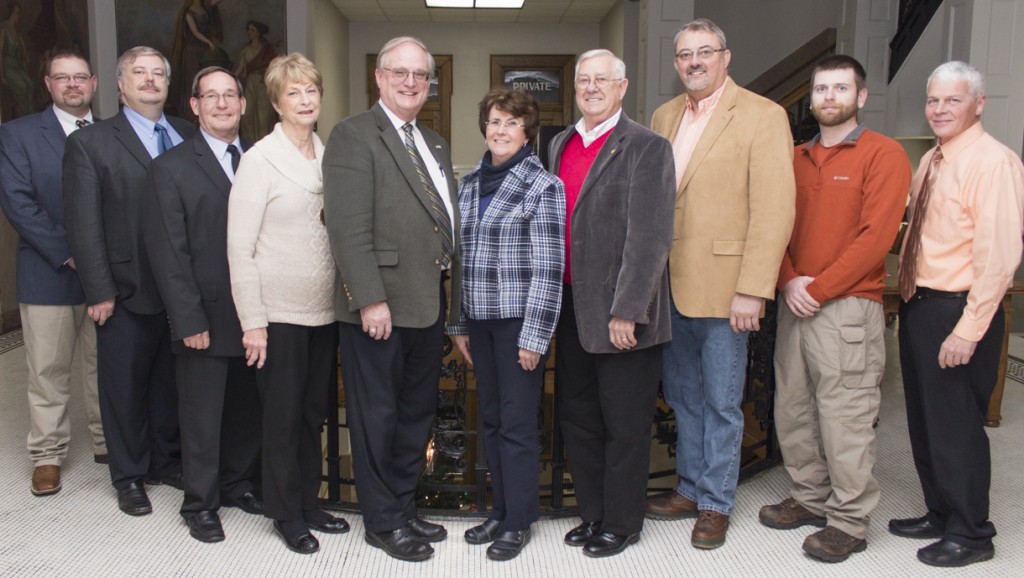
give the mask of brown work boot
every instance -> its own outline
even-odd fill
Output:
[[[697,517],[698,514],[697,503],[681,495],[674,490],[670,492],[655,496],[647,499],[645,506],[645,515],[649,518],[659,520],[674,520]]]
[[[60,491],[61,487],[60,472],[60,466],[54,465],[44,465],[35,467],[32,478],[31,489],[32,494],[38,496],[42,496],[54,494]]]
[[[713,549],[722,546],[726,538],[726,533],[729,523],[729,516],[710,510],[700,510],[698,519],[692,531],[691,542],[694,547],[705,549]]]
[[[851,553],[864,551],[867,547],[866,539],[858,539],[844,532],[833,526],[826,526],[825,528],[810,535],[804,540],[803,550],[814,557],[827,562],[836,563],[846,560]]]
[[[822,528],[828,523],[825,517],[816,515],[790,497],[778,504],[763,506],[759,512],[759,520],[766,526],[777,529],[793,529],[806,525],[810,525]]]

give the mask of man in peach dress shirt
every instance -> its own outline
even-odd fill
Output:
[[[925,115],[939,143],[923,157],[912,185],[911,222],[901,255],[901,289],[905,296],[899,311],[899,344],[911,446],[927,512],[919,518],[889,520],[890,533],[909,538],[940,539],[917,551],[918,560],[926,564],[945,567],[963,566],[993,558],[995,529],[989,520],[990,456],[984,418],[996,380],[1005,321],[1002,299],[1021,260],[1024,213],[1024,169],[1018,155],[986,133],[980,122],[985,103],[984,79],[976,69],[960,61],[940,65],[928,79]],[[914,256],[915,222],[919,218],[920,240]]]

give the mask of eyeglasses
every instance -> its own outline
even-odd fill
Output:
[[[488,121],[484,122],[485,126],[496,130],[502,126],[509,130],[514,130],[518,128],[525,128],[525,123],[514,119],[503,121],[497,119],[493,119]]]
[[[617,79],[611,79],[603,77],[597,77],[593,79],[586,77],[578,77],[575,81],[575,87],[581,90],[585,89],[592,83],[597,88],[602,90],[608,87],[611,82],[618,82],[622,80],[621,78]]]
[[[403,69],[399,69],[381,68],[390,73],[394,79],[400,82],[404,82],[409,76],[411,74],[416,82],[423,83],[429,81],[432,73],[419,71],[411,71]]]
[[[232,105],[238,103],[240,99],[240,95],[235,92],[229,92],[222,94],[214,92],[209,92],[195,97],[199,99],[206,105],[216,105],[222,97],[226,104]]]
[[[83,84],[89,81],[92,77],[91,75],[81,73],[71,76],[64,74],[49,75],[49,78],[54,82],[58,84],[66,84],[72,80],[79,84]]]
[[[714,49],[709,47],[703,47],[695,52],[690,50],[682,50],[675,55],[675,58],[681,61],[688,61],[692,59],[696,56],[702,60],[706,60],[712,57],[715,53],[727,51],[727,48]]]

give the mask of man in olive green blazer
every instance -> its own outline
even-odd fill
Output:
[[[659,519],[698,517],[691,539],[693,546],[712,549],[723,544],[734,502],[744,418],[740,408],[747,358],[747,332],[758,330],[766,299],[773,299],[779,267],[790,236],[795,214],[795,185],[792,167],[793,143],[786,112],[780,106],[737,86],[726,72],[731,58],[722,30],[710,20],[698,19],[684,26],[675,38],[675,65],[685,92],[659,108],[653,116],[652,129],[673,142],[677,184],[674,239],[668,262],[673,303],[672,340],[664,355],[663,388],[666,401],[676,413],[678,430],[677,471],[680,479],[676,491],[647,500],[647,516]]]

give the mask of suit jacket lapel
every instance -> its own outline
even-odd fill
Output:
[[[734,116],[733,109],[735,105],[738,92],[737,87],[731,78],[727,78],[727,84],[718,103],[699,140],[688,163],[676,195],[680,196],[708,153]]]
[[[577,201],[578,204],[590,189],[598,180],[602,173],[619,154],[625,145],[625,140],[627,136],[629,119],[623,111],[617,124],[603,145],[588,172],[580,191]]]
[[[64,130],[56,116],[52,108],[48,108],[41,116],[41,122],[40,123],[44,140],[52,147],[58,159],[62,160],[66,137]]]
[[[381,138],[391,153],[398,168],[408,183],[411,190],[428,211],[432,211],[432,205],[426,191],[412,162],[404,143],[404,137],[400,136],[386,113],[380,108],[379,104],[375,104],[373,108],[378,127],[381,131]]]
[[[149,153],[140,140],[135,130],[122,111],[110,120],[113,124],[115,137],[134,158],[144,167],[148,167],[152,159]]]
[[[223,196],[227,197],[230,191],[231,183],[209,145],[199,131],[191,138],[194,149],[196,162],[211,180]]]

